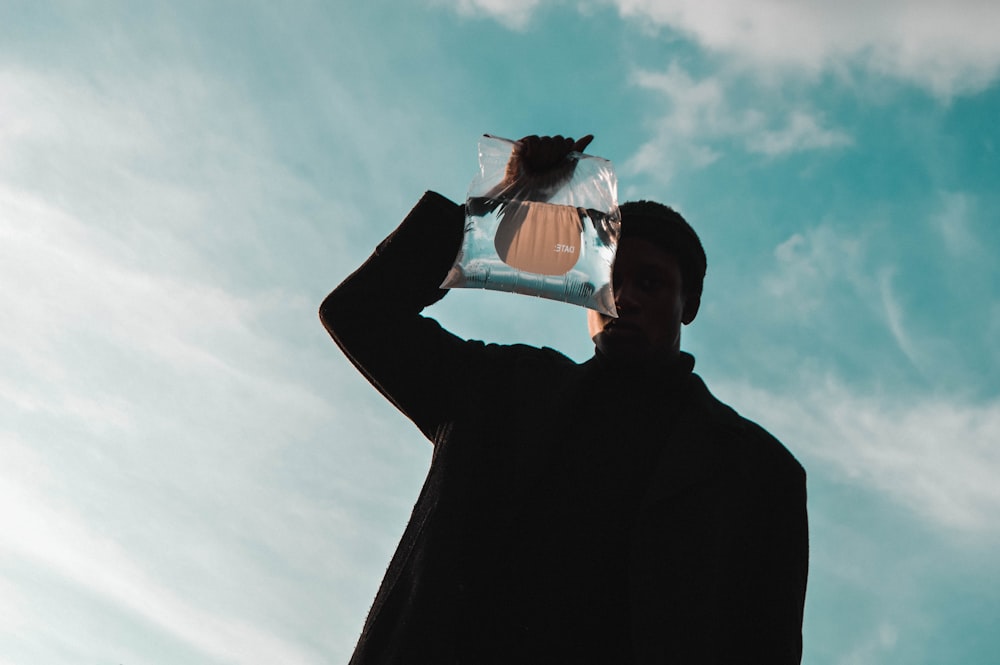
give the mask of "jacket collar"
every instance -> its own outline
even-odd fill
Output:
[[[645,388],[680,386],[692,373],[695,363],[694,356],[682,351],[676,356],[665,359],[654,359],[641,362],[623,362],[608,357],[596,348],[595,355],[583,365],[590,370],[597,373],[611,386],[619,385],[624,386],[632,384]]]

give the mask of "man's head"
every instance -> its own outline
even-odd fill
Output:
[[[610,358],[640,360],[674,357],[680,350],[680,325],[692,322],[698,311],[706,266],[706,257],[698,236],[679,213],[667,206],[649,201],[628,202],[621,206],[622,225],[612,278],[616,306],[620,315],[617,319],[592,311],[588,311],[588,322],[591,335],[600,351]]]

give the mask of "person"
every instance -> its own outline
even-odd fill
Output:
[[[465,219],[463,207],[428,191],[368,260],[325,299],[319,311],[322,323],[353,365],[432,442],[434,449],[426,480],[372,606],[351,661],[351,665],[554,664],[799,664],[808,560],[805,471],[778,440],[713,397],[693,369],[694,357],[680,350],[681,326],[693,322],[699,308],[707,260],[697,235],[677,211],[652,201],[621,204],[621,234],[611,277],[618,318],[587,312],[596,352],[581,364],[552,349],[460,339],[421,312],[448,292],[439,288],[461,242]],[[556,169],[593,138],[527,137],[517,144],[508,171]]]

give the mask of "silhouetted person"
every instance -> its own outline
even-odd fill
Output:
[[[355,665],[627,664],[799,664],[808,560],[805,472],[789,452],[768,433],[714,398],[693,370],[694,358],[680,350],[681,325],[691,323],[698,311],[707,260],[697,235],[676,211],[652,202],[623,203],[621,236],[612,276],[618,319],[588,312],[596,354],[580,365],[552,349],[461,340],[420,312],[447,294],[438,287],[455,258],[465,225],[463,207],[429,191],[365,264],[328,296],[320,310],[322,322],[346,355],[379,391],[414,422],[435,447],[428,477],[369,614],[351,663]],[[591,140],[529,137],[521,141],[512,158],[542,169],[552,167]]]

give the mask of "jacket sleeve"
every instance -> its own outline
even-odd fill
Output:
[[[427,192],[393,233],[384,240],[366,262],[329,294],[320,307],[320,318],[332,338],[358,370],[389,400],[416,424],[431,441],[463,393],[463,384],[469,370],[471,358],[483,344],[465,341],[446,331],[435,320],[421,316],[421,310],[442,298],[446,292],[440,286],[459,249],[465,221],[463,207],[438,194]]]
[[[755,468],[755,478],[747,478],[753,489],[747,492],[737,532],[741,535],[736,543],[732,583],[733,603],[729,606],[736,611],[727,618],[733,634],[741,637],[725,644],[723,663],[764,663],[778,665],[799,665],[802,654],[802,628],[809,555],[805,471],[789,454],[770,461],[766,468]]]
[[[808,565],[808,537],[805,471],[779,442],[754,424],[716,411],[711,414],[728,425],[716,427],[710,436],[693,436],[688,446],[677,446],[667,457],[674,474],[665,481],[673,487],[644,513],[633,554],[635,576],[633,625],[637,662],[647,665],[689,664],[706,665],[799,665],[802,651],[802,623]]]

